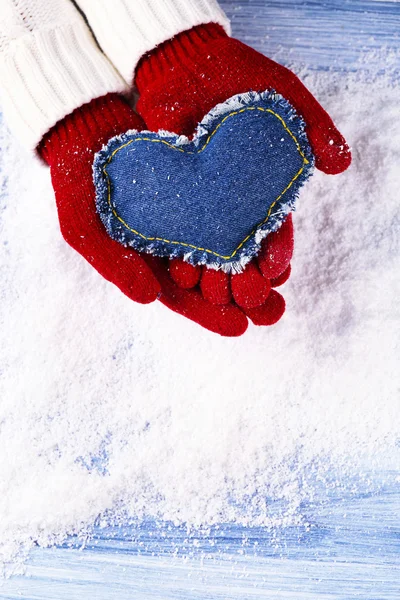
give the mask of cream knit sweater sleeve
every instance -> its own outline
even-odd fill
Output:
[[[92,29],[102,49],[128,83],[132,82],[136,66],[140,58],[147,52],[181,32],[190,29],[195,26],[212,22],[221,24],[229,35],[230,31],[229,21],[216,0],[75,0],[85,14]]]
[[[79,12],[69,0],[0,0],[0,106],[10,128],[26,147],[35,148],[45,133],[58,121],[81,105],[109,92],[126,92],[127,84],[99,49],[90,31]]]

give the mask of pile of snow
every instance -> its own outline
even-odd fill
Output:
[[[0,545],[4,561],[36,541],[45,545],[86,528],[105,511],[120,511],[133,518],[152,517],[195,526],[234,521],[251,525],[272,525],[298,522],[303,516],[301,506],[335,473],[345,481],[348,473],[387,468],[399,462],[398,435],[400,430],[399,371],[400,296],[399,281],[399,215],[400,165],[399,90],[385,80],[357,81],[354,75],[303,74],[306,83],[328,109],[352,146],[354,161],[349,171],[334,178],[317,172],[303,192],[295,218],[296,246],[292,277],[283,289],[289,310],[275,328],[250,328],[242,339],[221,339],[157,304],[137,306],[104,280],[61,239],[48,170],[32,161],[1,127],[0,208]]]

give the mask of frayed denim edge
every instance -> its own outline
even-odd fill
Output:
[[[262,105],[282,112],[291,131],[296,138],[305,157],[308,161],[296,182],[284,195],[284,200],[277,202],[266,223],[257,227],[256,231],[237,253],[235,259],[210,262],[210,253],[194,249],[188,252],[187,248],[178,245],[175,249],[163,241],[148,241],[136,235],[133,239],[127,237],[125,227],[118,223],[110,208],[108,200],[108,184],[103,169],[107,163],[112,152],[138,134],[154,134],[155,132],[144,130],[131,130],[110,139],[95,156],[93,167],[93,176],[96,193],[96,207],[102,222],[111,238],[117,241],[126,247],[131,247],[138,251],[161,257],[180,258],[193,265],[205,265],[209,268],[235,274],[243,272],[244,268],[260,251],[262,242],[269,234],[278,230],[289,213],[294,211],[296,202],[301,188],[313,173],[315,160],[306,133],[306,124],[289,102],[274,90],[267,90],[261,93],[251,91],[236,95],[213,108],[204,118],[198,126],[193,139],[164,130],[158,130],[157,136],[166,139],[175,146],[193,145],[197,148],[214,128],[220,119],[234,110],[250,106]]]

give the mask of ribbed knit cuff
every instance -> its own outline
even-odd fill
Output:
[[[29,33],[12,41],[6,51],[0,54],[1,105],[10,128],[25,146],[34,149],[48,130],[76,108],[110,92],[127,93],[127,85],[108,60],[98,48],[90,31],[77,12],[78,17],[73,23]]]
[[[212,53],[212,45],[228,37],[223,28],[219,25],[210,22],[210,24],[197,26],[190,30],[181,33],[174,38],[162,44],[141,59],[136,71],[135,83],[140,93],[147,89],[152,87],[155,83],[159,84],[173,77],[177,66],[180,72],[185,69],[185,65],[190,69],[194,60],[195,65],[199,56],[203,53]]]
[[[111,0],[76,0],[83,10],[98,41],[103,50],[127,82],[131,82],[137,65],[141,57],[152,50],[157,46],[179,34],[201,24],[216,23],[222,26],[229,35],[230,23],[226,16],[215,0]]]
[[[117,94],[112,93],[92,101],[76,109],[60,121],[48,132],[44,136],[38,147],[38,153],[50,166],[61,158],[73,154],[81,161],[82,150],[98,151],[109,138],[128,129],[143,129],[144,125],[143,121],[132,109],[124,98]]]

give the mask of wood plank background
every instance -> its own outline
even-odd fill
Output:
[[[392,50],[398,54],[400,50],[400,0],[227,0],[222,0],[221,4],[232,21],[233,34],[261,52],[286,64],[293,62],[305,64],[314,69],[341,69],[355,70],[363,67],[375,72],[385,67],[386,52]]]

